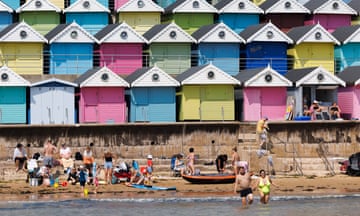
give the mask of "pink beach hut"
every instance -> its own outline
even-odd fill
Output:
[[[110,69],[117,74],[129,74],[133,72],[137,69],[143,67],[143,60],[142,55],[143,49],[143,45],[149,43],[143,36],[138,33],[130,26],[124,22],[119,24],[111,24],[107,26],[98,32],[94,37],[98,40],[100,44],[95,52],[99,55],[100,59],[100,67],[106,66]]]
[[[126,122],[127,117],[126,114],[125,89],[129,84],[122,78],[106,67],[94,68],[89,70],[74,81],[79,85],[80,89],[79,112],[79,123],[121,123]]]
[[[242,83],[243,101],[243,121],[255,121],[259,120],[262,116],[266,116],[272,120],[283,120],[285,115],[287,98],[287,87],[292,86],[292,82],[279,73],[268,66],[269,67],[264,68],[260,68],[241,70],[235,77]]]

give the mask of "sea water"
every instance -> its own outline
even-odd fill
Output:
[[[0,202],[0,216],[14,215],[37,216],[47,215],[58,216],[90,216],[111,215],[132,216],[136,215],[157,216],[167,215],[176,216],[189,216],[196,215],[215,216],[240,215],[245,216],[249,215],[270,216],[305,216],[309,216],[313,215],[320,216],[349,216],[360,215],[360,195],[345,196],[339,195],[337,196],[318,196],[310,197],[306,196],[280,197],[272,197],[270,203],[266,205],[260,203],[258,199],[255,199],[253,204],[246,208],[242,208],[240,197],[222,197],[190,198],[172,198],[140,199],[80,199],[56,201],[4,201]]]

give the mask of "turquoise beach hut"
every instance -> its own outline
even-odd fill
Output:
[[[70,24],[61,24],[49,32],[45,37],[48,41],[48,45],[46,49],[46,53],[48,53],[49,58],[47,59],[49,67],[47,72],[50,74],[81,74],[87,71],[93,67],[93,54],[94,44],[98,44],[98,40],[75,22]]]
[[[15,10],[20,7],[20,4],[21,0],[1,0],[1,2],[5,3],[5,4],[14,10]]]
[[[66,8],[64,11],[66,22],[68,24],[74,22],[78,23],[80,26],[93,35],[103,28],[111,22],[109,18],[110,16],[110,10],[97,1],[95,0],[78,0],[73,4]]]
[[[27,87],[30,86],[30,82],[26,80],[21,76],[6,66],[2,66],[0,69],[0,124],[26,124],[27,101],[26,95]]]
[[[193,33],[192,36],[198,42],[193,47],[193,55],[196,51],[198,61],[198,65],[208,64],[210,62],[225,72],[231,75],[236,75],[239,71],[239,63],[241,44],[245,44],[245,40],[223,23],[214,24],[203,26]]]
[[[5,28],[5,27],[13,22],[13,12],[15,11],[4,3],[0,1],[0,31]]]
[[[222,0],[213,6],[218,10],[218,15],[215,22],[222,22],[225,24],[238,34],[244,29],[249,26],[259,24],[260,20],[260,16],[264,13],[262,9],[249,0]]]
[[[128,92],[129,98],[129,122],[176,122],[176,89],[179,85],[179,82],[171,76],[156,66],[143,68],[137,70],[124,79],[130,84],[130,88]]]

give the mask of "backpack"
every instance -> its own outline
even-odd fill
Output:
[[[82,154],[80,152],[76,152],[75,155],[75,160],[83,160]]]

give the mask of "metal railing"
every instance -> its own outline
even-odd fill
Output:
[[[320,158],[323,162],[325,166],[325,167],[330,173],[330,175],[334,176],[336,174],[334,168],[333,164],[330,163],[328,159],[328,154],[329,152],[327,147],[325,146],[324,141],[323,139],[319,139],[318,148],[316,148],[316,150]]]

